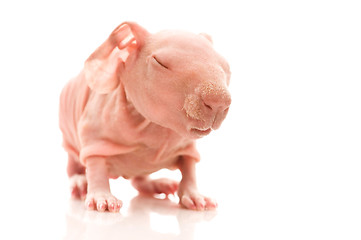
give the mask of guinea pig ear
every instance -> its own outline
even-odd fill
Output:
[[[119,75],[124,69],[124,63],[130,54],[141,49],[144,44],[146,38],[149,33],[143,28],[136,23],[128,22],[124,22],[117,27],[110,35],[107,40],[96,49],[85,62],[84,67],[84,73],[88,86],[93,90],[99,93],[109,93],[117,87],[119,83]]]
[[[213,41],[211,36],[205,33],[200,33],[199,35],[203,36],[204,37],[213,44]]]

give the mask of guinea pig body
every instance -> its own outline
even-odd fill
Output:
[[[161,126],[150,121],[140,114],[126,98],[124,89],[121,83],[114,91],[107,94],[99,94],[91,90],[88,86],[82,73],[78,77],[69,82],[64,89],[61,95],[60,113],[60,127],[63,133],[63,143],[65,150],[73,156],[73,160],[84,166],[86,165],[86,159],[92,156],[102,156],[106,158],[106,162],[110,178],[115,178],[121,177],[128,178],[149,174],[164,168],[174,169],[180,156],[188,156],[198,161],[199,155],[195,148],[195,140],[181,136],[172,130]]]
[[[200,158],[195,146],[195,140],[208,134],[214,129],[218,128],[228,112],[231,100],[228,88],[230,73],[228,64],[219,54],[214,51],[209,36],[178,31],[164,31],[153,35],[135,23],[123,23],[114,30],[106,41],[88,58],[81,73],[64,87],[60,99],[60,127],[63,134],[63,145],[68,154],[68,174],[71,180],[72,196],[86,199],[85,203],[88,209],[119,211],[122,202],[111,194],[108,179],[122,177],[131,179],[134,187],[141,192],[173,194],[177,191],[182,205],[190,209],[202,210],[216,207],[215,201],[198,193],[195,177],[195,164]],[[183,178],[180,183],[166,179],[152,180],[148,175],[163,168],[180,169]]]

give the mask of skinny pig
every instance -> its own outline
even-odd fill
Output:
[[[189,209],[198,210],[217,208],[216,201],[199,193],[197,189],[195,173],[195,165],[200,158],[195,146],[195,140],[209,134],[213,130],[219,128],[227,113],[231,102],[231,97],[228,88],[230,77],[229,64],[213,49],[211,38],[205,34],[195,34],[182,31],[164,31],[152,34],[134,22],[125,22],[118,26],[103,44],[96,49],[85,62],[83,70],[63,88],[60,98],[60,127],[63,134],[63,145],[68,154],[68,163],[67,172],[70,179],[72,196],[84,199],[86,208],[91,210],[118,212],[123,203],[110,193],[109,178],[123,177],[131,180],[132,184],[139,192],[151,194],[173,194],[177,191],[181,205]],[[183,177],[179,183],[169,179],[152,179],[148,175],[163,168],[179,169]]]

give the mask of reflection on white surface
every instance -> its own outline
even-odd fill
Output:
[[[69,209],[66,215],[66,231],[65,240],[80,239],[119,239],[125,237],[129,239],[194,239],[197,223],[210,221],[217,215],[216,211],[209,211],[199,212],[187,210],[182,208],[174,201],[167,199],[160,199],[147,196],[138,195],[132,199],[128,207],[124,206],[120,213],[116,213],[89,211],[85,210],[84,205],[82,201],[72,200],[69,203]]]

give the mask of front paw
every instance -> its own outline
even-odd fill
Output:
[[[188,209],[201,211],[205,210],[209,210],[217,208],[218,204],[217,203],[214,199],[201,195],[196,188],[189,187],[187,188],[181,188],[179,192],[178,193],[181,205]]]
[[[102,212],[106,211],[107,210],[111,212],[119,212],[120,209],[122,205],[122,201],[119,200],[113,196],[110,192],[104,191],[92,191],[88,193],[85,201],[85,205],[88,210],[96,210]]]

